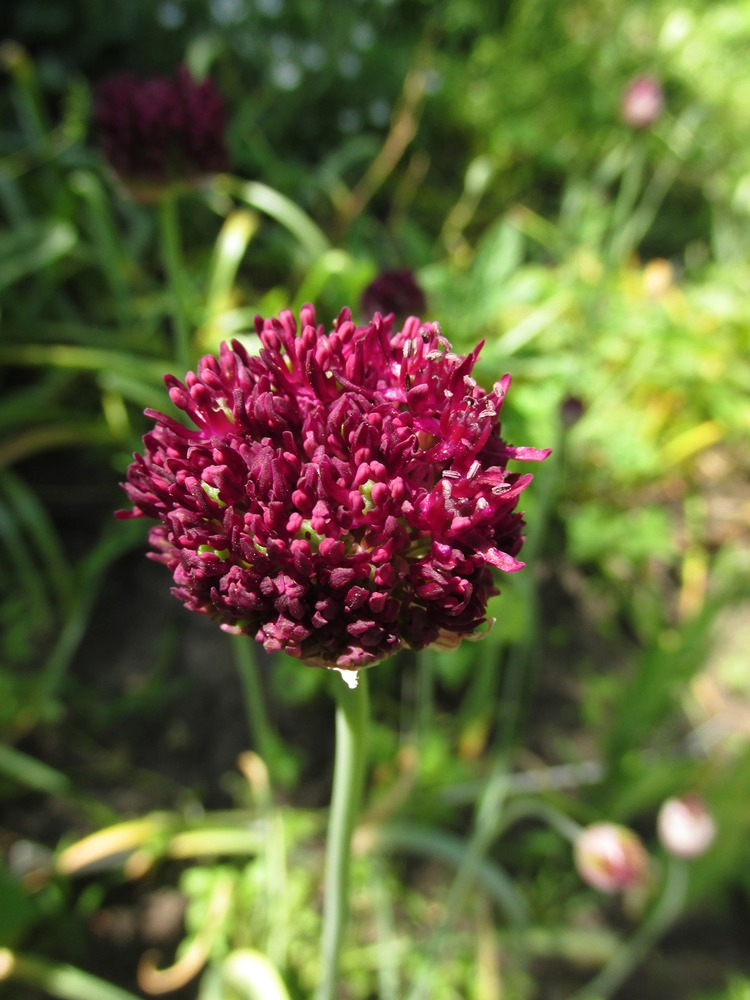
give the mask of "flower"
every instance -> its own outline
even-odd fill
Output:
[[[196,82],[183,66],[174,77],[143,77],[127,73],[107,78],[98,87],[95,119],[102,151],[123,181],[134,189],[160,187],[175,181],[188,181],[227,169],[228,157],[224,140],[225,118],[223,101],[211,79]]]
[[[661,84],[657,78],[651,75],[645,74],[633,79],[628,85],[623,93],[620,112],[622,120],[628,125],[637,129],[645,129],[653,125],[660,116],[664,108],[664,94]]]
[[[364,290],[361,303],[363,313],[368,316],[378,312],[385,314],[393,313],[397,320],[402,320],[413,314],[420,314],[426,309],[426,300],[423,292],[410,269],[394,269],[381,272]]]
[[[171,400],[196,426],[190,430],[161,412],[145,411],[155,422],[123,483],[134,509],[118,516],[155,518],[159,522],[150,532],[151,555],[172,570],[175,594],[189,609],[215,617],[226,631],[254,636],[269,652],[282,650],[311,664],[348,670],[369,666],[405,646],[420,649],[437,642],[447,646],[475,633],[486,621],[487,598],[496,593],[491,569],[519,570],[523,520],[515,504],[532,477],[506,470],[508,459],[542,460],[549,452],[508,446],[500,436],[499,414],[511,378],[506,375],[487,393],[470,375],[481,346],[465,357],[455,354],[437,326],[412,317],[395,333],[390,318],[377,313],[366,326],[356,326],[345,308],[328,334],[317,324],[313,307],[301,309],[301,333],[291,312],[255,323],[263,349],[254,357],[238,342],[222,345],[219,357],[205,356],[182,383],[169,374],[165,379]]]
[[[621,825],[609,822],[600,822],[585,828],[576,841],[574,847],[575,865],[580,876],[588,885],[605,893],[616,893],[643,883],[648,873],[648,855],[639,837],[631,830]]]
[[[560,408],[560,415],[561,421],[564,427],[569,428],[573,427],[582,418],[585,413],[585,405],[581,399],[577,396],[569,395],[562,402]]]
[[[660,808],[657,819],[657,831],[661,842],[667,851],[677,857],[691,859],[704,854],[714,840],[717,832],[715,822],[702,800],[697,795],[689,795],[679,798],[672,798],[665,801]]]

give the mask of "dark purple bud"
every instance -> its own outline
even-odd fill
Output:
[[[184,66],[172,77],[145,77],[127,73],[107,78],[98,85],[94,117],[101,149],[116,172],[133,193],[142,197],[157,196],[165,187],[177,182],[193,182],[205,176],[227,170],[228,156],[224,138],[225,116],[223,101],[211,80],[195,81]]]
[[[563,401],[560,407],[560,415],[561,421],[564,427],[572,427],[581,419],[585,411],[584,404],[580,398],[573,396],[568,396]]]
[[[367,287],[362,295],[361,306],[364,316],[371,316],[379,312],[384,316],[393,313],[397,321],[402,321],[412,315],[420,315],[426,310],[426,301],[424,293],[417,283],[412,271],[408,269],[392,269],[380,273]]]

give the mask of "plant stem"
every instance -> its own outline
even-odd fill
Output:
[[[259,754],[269,772],[273,773],[276,764],[274,732],[269,722],[265,707],[265,697],[259,675],[253,640],[246,636],[231,636],[237,669],[242,686],[245,704],[246,716],[251,735],[256,742]]]
[[[138,1000],[133,993],[121,989],[75,967],[62,963],[56,963],[32,954],[19,954],[3,947],[0,951],[0,982],[12,979],[40,988],[46,995],[64,1000]]]
[[[428,942],[427,961],[423,966],[406,1000],[423,1000],[432,993],[439,957],[447,950],[449,932],[459,918],[468,898],[471,889],[478,881],[479,874],[486,861],[486,857],[499,831],[507,792],[507,767],[504,758],[498,755],[481,797],[476,807],[473,828],[462,849],[460,861],[450,887],[445,895],[442,919]],[[520,898],[515,896],[510,884],[503,897],[511,904],[505,907],[523,922],[525,915]]]
[[[607,965],[585,986],[573,996],[570,1000],[608,1000],[643,960],[654,945],[678,917],[684,906],[687,886],[687,867],[683,861],[670,857],[664,889],[661,897],[649,916],[632,938],[619,949]]]
[[[315,1000],[335,1000],[341,947],[349,907],[349,876],[352,833],[359,808],[365,771],[367,726],[368,720],[368,680],[366,670],[359,671],[357,688],[347,689],[340,679],[336,677],[336,693],[335,756],[333,786],[326,850],[322,943],[322,977]]]
[[[175,335],[175,359],[186,372],[191,364],[191,344],[187,308],[187,299],[185,285],[185,272],[182,251],[176,194],[168,193],[161,200],[159,206],[159,223],[162,260],[170,289]]]

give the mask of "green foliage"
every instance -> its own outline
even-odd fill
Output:
[[[746,1000],[750,995],[750,980],[744,977],[738,976],[730,976],[725,989],[707,994],[703,996],[702,1000]]]
[[[6,947],[15,943],[33,922],[35,915],[35,909],[34,905],[17,880],[11,877],[7,871],[0,869],[0,899],[2,903],[0,910],[0,945]]]

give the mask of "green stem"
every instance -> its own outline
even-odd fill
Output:
[[[261,758],[269,771],[273,768],[275,759],[275,747],[274,734],[265,709],[265,697],[260,680],[253,642],[248,636],[231,636],[235,659],[243,690],[247,720],[251,734],[255,741]]]
[[[465,906],[472,886],[477,884],[501,906],[510,920],[520,951],[523,946],[522,935],[527,929],[528,918],[524,901],[506,875],[487,858],[494,842],[520,819],[533,816],[547,823],[565,838],[574,843],[581,831],[581,827],[552,806],[535,799],[525,799],[506,804],[511,778],[504,758],[498,755],[481,797],[477,804],[473,829],[469,838],[461,843],[455,856],[459,862],[454,879],[445,897],[443,919],[433,935],[428,948],[428,959],[409,995],[407,1000],[423,1000],[432,990],[438,957],[448,948],[448,932],[457,922]],[[454,850],[447,835],[441,834],[438,840],[429,830],[419,834],[423,842],[422,853],[436,853],[436,847],[447,859]],[[399,846],[400,827],[395,826],[395,835],[388,826],[379,833],[379,844],[388,844],[389,836]],[[414,834],[407,829],[406,833],[414,840]]]
[[[425,649],[416,654],[416,662],[417,668],[416,681],[417,685],[414,723],[417,736],[417,746],[421,750],[434,725],[435,709],[434,702],[435,674],[434,663],[435,652],[429,649]]]
[[[365,771],[367,726],[368,720],[368,680],[366,671],[362,670],[358,676],[358,686],[352,690],[345,687],[341,679],[336,678],[336,694],[337,700],[335,734],[336,738],[333,788],[326,849],[322,943],[322,977],[315,1000],[335,1000],[337,987],[340,953],[349,906],[349,876],[352,833],[359,808]]]
[[[374,832],[371,846],[374,852],[413,854],[422,859],[429,858],[462,871],[468,862],[467,855],[468,847],[464,837],[425,825],[406,822],[393,822],[381,826]],[[471,860],[475,878],[475,885],[485,895],[496,904],[515,930],[526,931],[528,924],[528,915],[525,902],[510,878],[498,864],[490,858],[478,859],[474,856]],[[431,954],[438,956],[442,942],[436,939]],[[448,923],[445,919],[438,930],[448,929]]]
[[[442,920],[433,933],[428,943],[427,958],[406,1000],[423,1000],[434,992],[433,985],[440,955],[447,949],[449,932],[459,918],[472,887],[478,880],[478,876],[498,831],[507,793],[507,769],[505,760],[498,756],[476,809],[472,832],[465,844],[461,859],[452,882],[445,896]]]
[[[110,290],[114,313],[120,329],[127,329],[130,323],[131,315],[130,308],[131,296],[126,274],[127,262],[112,214],[111,206],[106,196],[100,181],[94,174],[83,170],[78,170],[71,175],[70,182],[71,189],[81,197],[86,204],[91,237],[101,270]]]
[[[636,144],[621,175],[619,190],[613,207],[610,225],[610,231],[612,235],[608,252],[610,259],[616,266],[622,261],[617,255],[632,249],[627,244],[621,245],[623,230],[628,228],[628,221],[632,215],[642,186],[646,159],[645,148],[643,144]]]
[[[386,867],[377,856],[373,860],[373,872],[371,878],[371,891],[373,896],[376,936],[380,957],[377,964],[379,1000],[399,1000],[398,945],[393,900],[388,888]]]
[[[583,827],[559,810],[545,802],[537,799],[519,799],[510,804],[504,811],[498,822],[497,835],[505,831],[521,819],[533,817],[545,822],[573,845],[583,831]]]
[[[168,192],[161,200],[159,206],[159,220],[162,260],[165,270],[171,295],[175,335],[176,336],[175,357],[181,368],[187,371],[191,364],[191,342],[188,318],[188,310],[186,288],[186,275],[183,261],[177,201],[177,195]]]
[[[702,113],[696,109],[681,116],[666,137],[666,144],[670,155],[663,156],[643,192],[640,203],[633,205],[631,214],[615,234],[610,245],[610,259],[614,262],[621,261],[635,249],[648,232],[665,198],[678,176],[685,160],[693,147],[697,131],[701,123]]]
[[[687,885],[687,866],[680,859],[670,858],[664,890],[661,897],[649,916],[632,938],[618,950],[608,964],[585,986],[573,996],[570,1000],[608,1000],[644,959],[654,945],[672,925],[682,911],[685,902]]]
[[[119,988],[77,968],[63,963],[55,963],[34,955],[15,953],[3,947],[0,951],[0,981],[10,978],[40,988],[46,995],[64,1000],[137,1000],[134,994]]]

